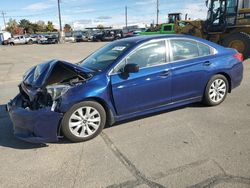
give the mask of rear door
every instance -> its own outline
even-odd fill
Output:
[[[171,82],[170,65],[166,53],[166,45],[165,40],[156,41],[147,43],[141,46],[129,55],[116,67],[115,66],[114,72],[111,76],[111,80],[112,90],[115,106],[119,115],[127,114],[140,111],[144,111],[171,102]],[[124,67],[126,63],[134,63],[139,65],[140,69],[138,73],[130,73],[128,77],[124,77],[122,73]]]
[[[181,101],[190,99],[198,97],[202,97],[208,78],[212,65],[212,57],[211,57],[214,52],[212,48],[207,45],[193,40],[185,39],[170,39],[171,52],[172,78],[172,98],[173,102]]]

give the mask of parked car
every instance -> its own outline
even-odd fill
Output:
[[[74,37],[76,42],[83,42],[84,40],[84,36],[81,34],[76,35]]]
[[[118,40],[106,45],[76,65],[61,60],[52,60],[38,65],[30,69],[25,75],[19,87],[20,93],[8,103],[7,108],[14,126],[14,134],[21,139],[32,142],[57,142],[61,131],[65,137],[74,142],[85,141],[93,138],[101,132],[105,125],[119,121],[184,105],[191,103],[203,101],[207,106],[216,106],[223,102],[228,94],[241,83],[243,76],[243,56],[234,49],[226,48],[200,38],[182,35],[157,35],[153,36],[140,36]]]
[[[57,44],[59,40],[58,41],[58,36],[54,35],[50,36],[52,35],[47,35],[49,36],[44,36],[46,37],[41,40],[39,40],[39,44]]]
[[[74,37],[75,42],[85,42],[89,40],[89,31],[74,31],[72,36]]]
[[[11,45],[26,44],[32,44],[33,42],[33,41],[30,37],[23,35],[17,35],[19,36],[15,36],[9,40],[9,44]]]
[[[39,37],[37,39],[37,43],[40,44],[44,42],[42,41],[45,41],[51,36],[47,35],[39,35]]]
[[[123,37],[123,35],[122,30],[105,30],[101,31],[93,35],[92,40],[93,41],[111,41],[119,39]]]
[[[65,40],[64,38],[65,42],[75,42],[75,37],[73,36],[73,32],[65,32]]]
[[[76,42],[74,37],[72,36],[68,36],[66,37],[65,35],[65,42]]]
[[[32,34],[31,36],[30,34],[30,37],[33,43],[38,43],[38,41],[45,38],[43,35],[36,34]]]

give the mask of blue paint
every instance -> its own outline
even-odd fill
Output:
[[[9,112],[14,125],[15,133],[17,136],[32,142],[52,142],[57,141],[57,134],[63,114],[69,110],[73,105],[85,100],[95,100],[102,103],[107,111],[108,110],[112,120],[118,121],[179,106],[195,102],[198,102],[202,100],[206,85],[211,77],[216,74],[222,73],[228,76],[231,81],[231,90],[240,85],[243,77],[243,64],[233,56],[237,53],[235,50],[226,48],[205,40],[190,36],[180,35],[159,35],[155,36],[143,36],[125,39],[113,42],[112,45],[122,41],[130,43],[130,47],[120,54],[119,57],[101,71],[95,71],[83,66],[74,65],[64,62],[67,66],[72,67],[83,73],[91,73],[92,77],[84,83],[73,87],[61,97],[60,103],[55,113],[48,108],[33,111],[27,110],[17,107],[11,103],[9,105]],[[216,49],[217,53],[214,55],[173,62],[168,55],[167,63],[156,66],[148,67],[140,69],[138,73],[130,73],[128,77],[118,74],[110,74],[112,70],[120,61],[141,44],[153,40],[165,39],[167,40],[172,38],[185,39],[189,39],[204,43]],[[44,79],[39,82],[40,87],[45,81]],[[28,76],[33,79],[31,72]],[[210,65],[204,64],[209,61]],[[55,61],[51,64],[54,65]]]

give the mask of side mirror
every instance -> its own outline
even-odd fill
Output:
[[[136,64],[126,64],[124,68],[124,73],[135,73],[139,72],[139,66]]]

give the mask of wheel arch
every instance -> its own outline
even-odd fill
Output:
[[[86,101],[93,101],[98,103],[103,107],[105,111],[107,116],[106,117],[106,123],[105,127],[109,126],[115,123],[115,119],[113,111],[109,108],[109,106],[103,99],[96,97],[88,97],[83,100],[79,101],[76,103],[74,105],[81,102]],[[58,127],[58,133],[57,131],[58,136],[63,136],[62,129],[61,121]]]
[[[106,101],[101,98],[97,97],[88,97],[90,98],[85,98],[84,101],[94,101],[99,103],[104,108],[107,115],[106,126],[108,125],[112,125],[115,121],[114,115],[112,111],[109,107],[109,106]]]

